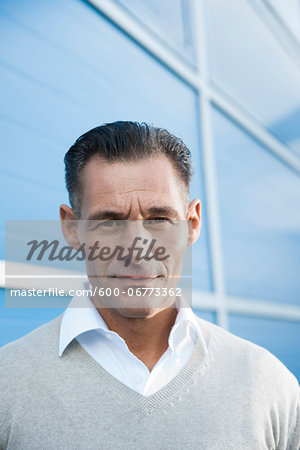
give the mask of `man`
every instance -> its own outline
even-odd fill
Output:
[[[90,285],[95,288],[95,297],[82,299],[74,298],[65,313],[22,338],[3,347],[0,352],[0,449],[140,449],[194,449],[219,450],[298,449],[300,442],[299,386],[294,376],[269,352],[195,316],[183,299],[172,297],[171,293],[180,272],[183,252],[198,239],[201,226],[201,205],[198,199],[188,202],[191,174],[190,153],[182,141],[164,130],[133,122],[117,122],[98,127],[82,135],[65,155],[66,180],[71,206],[61,205],[60,214],[64,235],[70,246],[78,250],[84,241],[92,243],[96,236],[102,242],[119,243],[124,239],[124,248],[137,237],[145,242],[154,235],[158,238],[148,260],[137,256],[137,247],[133,252],[131,260],[118,258],[87,259],[86,264]],[[139,289],[150,288],[162,295],[138,296]],[[154,254],[165,239],[167,254],[161,251]],[[119,289],[120,295],[108,295],[108,289]],[[102,286],[106,288],[104,296],[100,294]]]

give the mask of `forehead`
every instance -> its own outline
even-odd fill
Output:
[[[177,173],[172,164],[166,156],[162,155],[154,156],[136,161],[120,162],[109,162],[95,154],[87,163],[83,170],[81,179],[82,189],[82,205],[92,207],[94,203],[115,204],[120,204],[125,206],[127,202],[138,196],[140,201],[148,203],[155,199],[162,197],[171,201],[177,201],[182,192],[182,184]]]
[[[155,192],[166,192],[170,190],[179,183],[178,176],[173,167],[171,162],[163,154],[156,157],[147,158],[136,161],[122,162],[109,162],[97,156],[93,156],[87,163],[83,171],[81,180],[84,193],[92,193],[100,191],[99,193],[106,194],[122,191],[124,193],[133,190],[147,190]]]

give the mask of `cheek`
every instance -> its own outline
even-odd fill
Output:
[[[94,260],[91,260],[87,258],[85,262],[86,270],[87,275],[91,278],[97,279],[99,276],[103,278],[104,278],[110,263],[110,261],[103,261],[98,258]]]
[[[80,234],[80,244],[84,245],[85,253],[85,260],[86,272],[91,278],[105,275],[106,270],[112,260],[106,260],[107,252],[105,254],[105,249],[111,248],[107,240],[100,236],[99,237],[99,233],[92,232],[88,232],[82,230]],[[104,257],[101,256],[104,255]]]
[[[167,269],[168,275],[178,276],[180,277],[182,270],[182,264],[186,265],[184,261],[185,261],[185,256],[187,249],[187,240],[186,236],[182,235],[180,236],[169,236],[169,238],[164,240],[165,255],[168,255],[168,258],[162,262]]]
[[[171,255],[175,258],[177,257],[181,258],[187,248],[188,238],[188,228],[186,222],[182,222],[177,227],[177,225],[169,230],[166,230],[157,235],[157,246],[160,246],[166,248],[166,252]]]

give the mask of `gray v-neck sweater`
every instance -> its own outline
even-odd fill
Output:
[[[294,376],[268,351],[201,319],[199,321],[208,349],[208,355],[203,354],[201,344],[198,339],[191,357],[176,377],[159,391],[146,398],[120,382],[106,371],[74,340],[69,344],[62,357],[58,356],[59,332],[62,315],[22,338],[3,347],[0,351],[0,449],[19,450],[35,450],[142,449],[258,450],[263,449],[298,450],[300,442],[299,386]]]

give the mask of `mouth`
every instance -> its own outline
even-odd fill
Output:
[[[124,285],[138,286],[147,285],[156,280],[161,279],[164,277],[159,275],[152,276],[154,275],[117,275],[115,276],[109,277],[113,279],[119,284]]]
[[[146,280],[149,279],[154,279],[162,276],[154,275],[156,276],[150,275],[117,275],[112,277],[113,278],[119,278],[124,279],[124,278],[141,280],[142,279]]]

